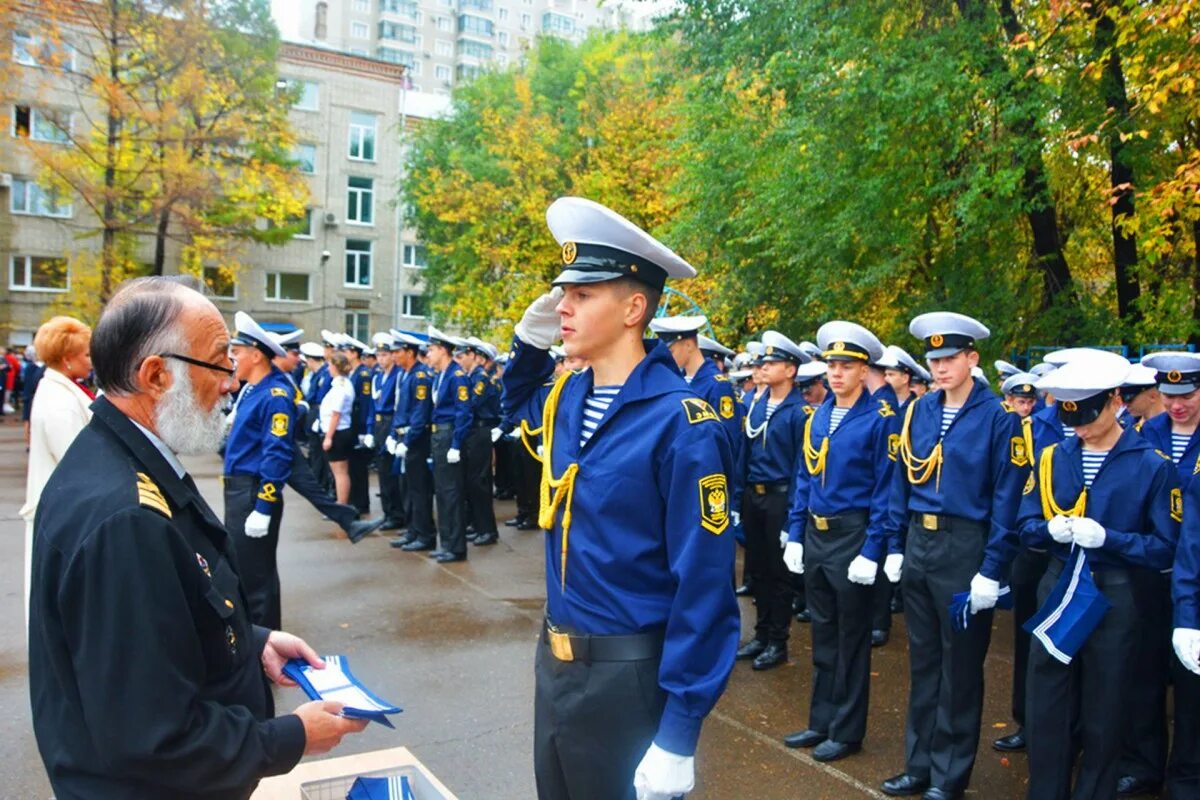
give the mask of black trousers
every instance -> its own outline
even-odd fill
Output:
[[[829,530],[819,531],[810,519],[805,536],[804,561],[808,610],[811,615],[813,681],[808,728],[827,735],[832,740],[845,743],[860,743],[865,736],[869,697],[873,587],[852,583],[847,578],[848,566],[859,553],[865,540],[867,512],[855,512],[830,521]]]
[[[1171,643],[1173,609],[1170,591],[1170,575],[1146,570],[1133,570],[1131,574],[1139,621],[1133,655],[1132,672],[1127,701],[1130,713],[1125,726],[1119,768],[1119,776],[1131,776],[1157,783],[1164,781],[1168,752],[1168,734],[1166,714],[1168,678],[1170,674],[1170,662],[1176,660]]]
[[[539,640],[535,660],[534,768],[539,800],[634,800],[633,775],[657,731],[667,696],[658,685],[659,658],[628,662],[561,662],[552,655],[547,644]]]
[[[437,507],[437,525],[440,537],[440,550],[456,554],[466,554],[466,516],[465,471],[463,463],[448,464],[445,457],[452,443],[453,430],[448,428],[431,433],[434,487]]]
[[[370,490],[369,469],[375,453],[368,448],[356,447],[352,451],[348,460],[349,464],[350,492],[349,497],[350,503],[362,514],[370,514]]]
[[[953,594],[967,590],[981,563],[988,529],[988,524],[943,516],[939,530],[927,530],[915,520],[910,522],[902,581],[910,656],[910,698],[906,729],[906,773],[927,780],[952,795],[964,791],[969,783],[980,735],[983,697],[983,666],[990,640],[993,612],[989,610],[973,615],[966,631],[953,630],[949,608]]]
[[[1171,800],[1200,800],[1200,677],[1184,668],[1172,651],[1170,668],[1174,684],[1174,737],[1167,779],[1167,786]]]
[[[528,451],[525,445],[519,439],[513,443],[515,456],[516,476],[516,495],[517,517],[528,520],[536,524],[538,516],[539,500],[539,491],[541,476],[542,462]]]
[[[786,643],[790,633],[793,590],[790,573],[783,561],[779,537],[786,524],[789,496],[788,491],[771,491],[758,495],[750,485],[743,495],[742,521],[746,536],[746,560],[750,567],[757,617],[754,637],[760,641]]]
[[[1023,548],[1014,559],[1011,569],[1010,585],[1013,597],[1014,657],[1012,684],[1011,713],[1020,728],[1025,725],[1026,693],[1028,663],[1032,636],[1022,627],[1038,610],[1038,588],[1049,561],[1049,555],[1043,551],[1033,551]]]
[[[417,540],[426,544],[435,544],[436,538],[433,516],[433,487],[432,476],[428,462],[431,453],[430,436],[426,434],[409,447],[405,455],[404,480],[407,489],[408,505],[408,532]]]
[[[1133,651],[1139,623],[1129,571],[1121,570],[1110,574],[1094,573],[1097,585],[1112,606],[1069,665],[1056,660],[1036,639],[1031,645],[1027,691],[1026,728],[1029,770],[1028,800],[1113,800],[1116,796],[1120,750],[1127,713]],[[1063,564],[1055,559],[1039,585],[1039,602],[1044,602],[1057,581]],[[1073,792],[1070,784],[1077,766],[1078,771]]]
[[[344,530],[348,531],[351,524],[358,519],[358,511],[352,506],[338,503],[335,497],[323,488],[305,460],[298,446],[294,446],[292,470],[287,483],[293,489],[324,515],[328,517]]]
[[[249,616],[252,623],[274,630],[281,629],[281,592],[276,557],[283,507],[282,492],[277,502],[273,505],[268,533],[265,537],[253,538],[246,536],[244,530],[245,520],[254,509],[260,482],[256,476],[227,476],[223,478],[225,509],[224,523],[235,549],[240,580],[249,604]]]
[[[872,618],[871,629],[890,632],[892,625],[891,601],[897,587],[889,581],[883,569],[883,562],[881,559],[875,582],[872,588]]]
[[[495,469],[494,482],[497,493],[515,494],[517,481],[516,448],[524,448],[519,442],[514,442],[506,437],[502,437],[494,443],[493,448],[495,455]]]
[[[380,419],[375,425],[374,436],[378,451],[375,456],[380,492],[380,500],[383,516],[388,520],[400,521],[404,519],[404,512],[398,477],[392,473],[393,455],[387,452],[384,446],[386,438],[392,434],[392,415],[380,415]]]
[[[465,438],[462,456],[465,475],[467,504],[470,523],[477,534],[496,533],[497,527],[493,505],[492,455],[491,426],[485,427],[472,427]]]

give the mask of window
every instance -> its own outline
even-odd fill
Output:
[[[481,67],[469,65],[461,64],[456,67],[457,78],[460,80],[472,80],[480,75],[483,71]]]
[[[356,21],[351,23],[351,32],[350,34],[352,38],[364,39],[369,38],[369,26],[365,23]]]
[[[530,27],[531,23],[531,15],[527,13],[523,13],[521,16],[520,26],[522,30],[526,30]]]
[[[237,300],[237,286],[233,273],[227,269],[213,266],[203,268],[202,280],[212,297],[218,299]]]
[[[416,0],[382,0],[382,12],[406,16],[412,19],[420,21],[420,14]]]
[[[354,160],[369,161],[375,161],[375,144],[377,124],[377,119],[375,115],[359,112],[351,112],[349,130],[349,158]]]
[[[368,178],[351,176],[348,180],[347,215],[348,222],[366,225],[373,225],[373,178]]]
[[[408,317],[426,318],[427,314],[427,300],[423,295],[413,294],[405,294],[403,298],[402,315]]]
[[[416,62],[408,66],[407,75],[408,78],[416,77],[422,75],[422,62],[416,60]],[[409,91],[421,92],[419,86],[411,85],[406,88]]]
[[[449,41],[438,39],[435,43],[435,51],[437,56],[442,57],[452,57],[454,52],[453,43]]]
[[[447,81],[451,80],[452,74],[450,67],[443,65],[439,65],[435,67],[435,76],[438,80]]]
[[[493,0],[460,0],[460,10],[478,10],[484,12],[490,12],[493,7]]]
[[[265,299],[270,301],[291,302],[311,302],[309,289],[311,277],[307,274],[294,273],[268,272],[264,275],[266,280],[265,293]]]
[[[426,247],[419,245],[404,244],[402,252],[402,262],[404,267],[423,268],[426,266]]]
[[[354,0],[353,5],[353,10],[358,13],[369,13],[370,9],[370,0]]]
[[[507,54],[502,53],[497,55],[496,60],[497,64],[502,68],[507,66],[509,62],[509,58]]]
[[[345,270],[345,286],[350,287],[371,287],[372,242],[368,240],[358,240],[348,239],[346,243]]]
[[[67,44],[54,45],[24,31],[13,31],[13,40],[12,61],[27,66],[48,66],[73,72],[75,65],[75,49]]]
[[[551,12],[547,12],[543,14],[542,25],[542,31],[545,33],[568,36],[575,32],[575,23],[572,18],[563,14]]]
[[[490,37],[493,35],[494,23],[488,19],[468,14],[463,14],[459,16],[459,24],[458,28],[459,32],[479,37]]]
[[[12,58],[15,63],[31,66],[38,66],[36,54],[38,45],[34,37],[24,32],[13,30],[13,49]]]
[[[319,84],[315,82],[292,79],[286,79],[289,91],[298,92],[298,99],[293,103],[293,108],[299,110],[315,111],[319,109]]]
[[[370,316],[368,312],[346,312],[345,318],[344,330],[351,336],[356,339],[363,342],[369,341]]]
[[[508,47],[509,43],[509,34],[506,32],[500,32],[498,35],[498,40],[501,47]]]
[[[417,30],[415,26],[381,21],[379,24],[379,38],[409,43],[416,43],[418,38],[417,35]]]
[[[436,26],[439,31],[452,31],[452,22],[450,18],[446,17],[437,17]]]
[[[315,164],[317,147],[313,144],[298,144],[293,149],[291,156],[292,160],[296,161],[298,170],[302,173],[307,174],[316,174]]]
[[[33,181],[25,179],[13,179],[10,206],[12,213],[63,218],[71,218],[73,211],[72,205],[68,203],[61,203],[56,192],[45,189]]]
[[[491,58],[493,54],[493,49],[491,45],[473,40],[462,40],[459,44],[459,52],[461,56],[471,57],[483,60],[487,60]]]
[[[378,59],[391,63],[401,64],[411,69],[418,65],[416,54],[409,51],[380,46],[382,47],[378,48]]]
[[[310,208],[305,210],[303,217],[295,220],[294,223],[299,223],[299,228],[297,232],[293,234],[293,238],[309,239],[313,239],[313,209]]]
[[[28,106],[14,106],[12,133],[15,137],[32,139],[38,141],[57,143],[65,143],[69,141],[70,131],[70,116],[56,113]]]
[[[10,289],[21,291],[40,291],[63,292],[69,288],[69,276],[66,262],[59,258],[13,255],[10,261]]]
[[[501,7],[498,11],[498,16],[500,21],[507,21],[509,18],[509,9],[505,7]]]

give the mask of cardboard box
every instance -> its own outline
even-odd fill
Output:
[[[393,748],[349,756],[300,763],[291,773],[262,781],[250,800],[304,800],[306,796],[311,800],[342,800],[356,777],[364,775],[373,776],[404,774],[409,776],[417,800],[458,800],[455,796],[413,756],[407,748]]]

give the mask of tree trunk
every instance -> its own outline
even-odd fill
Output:
[[[111,102],[107,109],[107,126],[104,175],[104,188],[105,194],[103,203],[100,302],[106,303],[112,292],[112,277],[116,270],[118,259],[117,245],[118,223],[116,216],[115,196],[117,151],[121,128],[121,119]],[[120,24],[121,12],[119,0],[109,0],[109,77],[115,86],[120,80]]]
[[[1193,301],[1193,308],[1192,315],[1193,323],[1188,334],[1188,343],[1195,345],[1200,345],[1200,220],[1196,220],[1193,224],[1193,233],[1194,253],[1192,269]]]
[[[171,205],[166,205],[160,211],[156,229],[155,252],[152,268],[152,274],[160,276],[164,274],[166,244],[171,212]]]

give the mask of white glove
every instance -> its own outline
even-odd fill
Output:
[[[261,538],[267,536],[269,530],[270,520],[270,516],[262,513],[255,510],[250,513],[246,519],[243,528],[245,535],[250,538]]]
[[[370,449],[374,449],[375,445],[375,439],[373,434],[367,434],[362,437],[362,443],[365,448]]]
[[[1105,528],[1093,519],[1085,517],[1071,519],[1070,526],[1074,543],[1083,548],[1092,549],[1102,547],[1106,538]]]
[[[735,527],[740,526],[740,512],[736,511],[731,511],[730,514],[732,525]]]
[[[311,427],[311,432],[315,434],[320,434],[320,418],[315,419]]]
[[[1186,668],[1193,673],[1200,675],[1200,630],[1181,628],[1177,628],[1173,630],[1172,643],[1177,656]]]
[[[782,530],[779,535],[779,542],[781,548],[785,548],[789,542],[789,535],[788,531]]]
[[[356,441],[356,449],[362,448],[366,448],[365,441],[365,435],[358,435]]]
[[[491,429],[491,442],[496,444],[503,435],[503,432],[501,428],[498,427]]]
[[[446,458],[446,462],[449,464],[458,464],[461,460],[461,455],[459,450],[455,448],[451,448],[447,451]]]
[[[998,581],[988,578],[978,573],[971,579],[969,604],[971,613],[974,614],[980,611],[994,608],[999,597],[1000,586]]]
[[[556,308],[563,295],[563,289],[555,286],[551,291],[534,300],[525,311],[520,322],[514,327],[514,332],[521,341],[540,350],[548,350],[560,336],[561,324]]]
[[[847,574],[847,578],[850,582],[862,585],[873,585],[878,572],[878,563],[865,557],[860,554],[853,559],[849,566]]]
[[[405,459],[407,452],[407,445],[403,442],[399,442],[396,446],[395,453],[395,457],[399,459]]]
[[[652,743],[635,771],[633,782],[637,800],[668,800],[690,792],[694,787],[694,758],[690,756],[681,756],[665,751]]]
[[[803,544],[798,542],[787,542],[784,549],[783,559],[785,564],[789,571],[795,574],[803,574],[804,570],[803,557]]]
[[[904,558],[903,554],[896,553],[886,555],[883,569],[888,581],[892,583],[899,583],[902,576],[902,570]]]
[[[389,435],[385,441],[385,450],[390,454],[395,455],[397,446],[397,442],[395,438]]]
[[[1054,541],[1063,544],[1071,543],[1073,537],[1071,529],[1070,519],[1063,515],[1056,515],[1047,524],[1049,535]]]

